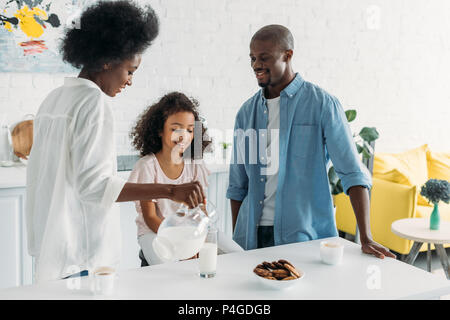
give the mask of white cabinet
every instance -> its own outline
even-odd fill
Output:
[[[140,260],[138,256],[140,248],[137,239],[137,229],[135,221],[136,215],[137,215],[135,207],[134,202],[125,202],[119,204],[120,208],[121,222],[122,244],[122,248],[121,250],[122,254],[119,269],[127,269],[140,267]]]
[[[24,205],[25,207],[25,188],[6,188],[0,190],[0,288],[5,288],[23,285],[31,284],[33,271],[32,262],[32,258],[27,251],[27,242]]]

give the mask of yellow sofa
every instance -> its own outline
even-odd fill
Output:
[[[370,219],[371,231],[374,241],[400,254],[408,254],[413,242],[397,236],[391,232],[391,223],[397,220],[407,218],[429,218],[433,207],[419,194],[421,186],[430,178],[450,180],[450,153],[440,153],[429,151],[429,146],[425,145],[399,154],[375,154],[374,160],[373,183],[371,194]],[[342,193],[333,197],[336,208],[336,221],[338,230],[355,236],[356,226],[356,219],[348,196]],[[440,202],[439,207],[441,220],[450,222],[450,205]],[[428,247],[424,244],[420,251],[425,251]],[[450,247],[449,243],[443,247]]]

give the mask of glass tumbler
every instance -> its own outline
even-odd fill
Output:
[[[199,257],[198,261],[199,273],[200,277],[205,278],[211,278],[216,275],[217,257],[218,248],[217,245],[217,229],[211,226],[210,226],[207,234],[205,242],[199,252]]]

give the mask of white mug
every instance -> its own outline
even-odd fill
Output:
[[[321,259],[324,263],[332,265],[336,265],[341,263],[343,258],[344,247],[345,246],[335,241],[322,241],[320,244],[320,253]]]
[[[107,296],[113,294],[114,290],[114,285],[116,277],[116,273],[114,268],[105,266],[103,267],[99,267],[94,270],[92,275],[90,275],[91,281],[91,289],[95,295],[103,295]]]

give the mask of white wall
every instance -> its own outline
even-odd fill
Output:
[[[146,106],[168,91],[180,90],[197,98],[210,127],[224,130],[233,128],[235,114],[243,102],[259,88],[250,68],[248,43],[253,33],[265,24],[278,23],[289,27],[295,37],[294,68],[307,80],[317,84],[339,98],[345,109],[356,108],[359,116],[352,126],[356,131],[363,126],[375,126],[381,134],[377,144],[377,151],[398,152],[427,143],[435,150],[450,151],[450,120],[450,83],[448,74],[450,69],[450,18],[450,1],[444,0],[275,0],[169,0],[140,1],[152,4],[161,19],[161,34],[145,55],[141,67],[136,74],[133,86],[112,100],[117,122],[117,146],[119,155],[131,152],[128,134],[137,116]],[[36,113],[40,102],[51,89],[61,84],[64,75],[0,73],[0,114],[7,113],[11,124],[27,113]]]

